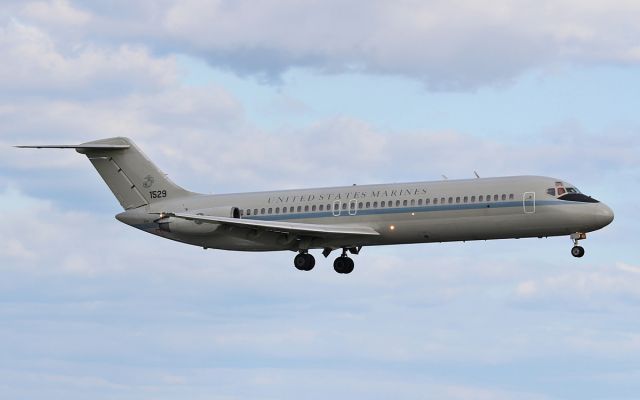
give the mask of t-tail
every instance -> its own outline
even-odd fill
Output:
[[[190,196],[194,194],[173,183],[130,139],[123,137],[116,137],[93,141],[77,145],[41,145],[15,146],[21,148],[51,148],[74,149],[79,153],[86,155],[125,210],[133,209],[159,201]]]

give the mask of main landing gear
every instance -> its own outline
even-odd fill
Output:
[[[344,248],[342,251],[342,255],[336,258],[333,265],[335,271],[341,274],[350,274],[354,269],[354,261],[347,255],[347,251],[353,254],[358,254],[361,248],[360,246],[355,248]],[[298,270],[309,271],[315,267],[315,258],[305,250],[301,250],[299,254],[294,257],[294,265]],[[332,249],[327,248],[323,251],[323,255],[326,257],[331,253]]]
[[[335,259],[333,264],[335,272],[342,274],[348,274],[352,272],[354,268],[354,261],[346,255],[346,251],[343,251],[342,255]]]
[[[571,253],[574,257],[579,258],[584,256],[585,252],[584,248],[578,245],[580,239],[581,240],[586,239],[586,234],[584,233],[573,233],[575,234],[571,234],[570,238],[572,239],[574,243],[574,247],[571,249]]]
[[[312,254],[306,253],[299,253],[294,259],[294,265],[298,270],[307,271],[312,270],[315,265],[315,259]]]

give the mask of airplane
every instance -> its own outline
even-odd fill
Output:
[[[229,194],[208,195],[191,192],[175,184],[127,137],[115,137],[74,145],[39,145],[15,146],[21,148],[51,148],[74,149],[88,158],[125,210],[115,216],[117,220],[151,234],[204,248],[243,251],[292,251],[297,253],[292,264],[299,270],[308,271],[314,268],[315,259],[310,250],[321,249],[325,259],[335,250],[342,251],[333,264],[335,272],[349,275],[354,269],[354,263],[348,254],[358,254],[364,246],[558,236],[569,235],[573,243],[571,255],[582,258],[586,250],[578,244],[591,232],[602,228],[614,221],[613,211],[605,204],[581,192],[573,185],[563,180],[544,176],[522,176],[365,185]]]

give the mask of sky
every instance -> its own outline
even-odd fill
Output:
[[[637,399],[640,387],[640,257],[636,254],[640,161],[640,4],[636,1],[557,0],[435,1],[148,0],[99,2],[75,0],[3,0],[0,7],[0,207],[4,211],[0,235],[0,399],[390,399]],[[16,144],[75,143],[113,136],[130,136],[176,183],[196,192],[217,193],[375,183],[464,178],[530,174],[560,177],[612,207],[617,219],[609,226],[588,236],[584,259],[571,258],[569,237],[363,248],[352,275],[338,275],[319,253],[313,272],[296,271],[290,252],[247,253],[200,249],[145,234],[115,221],[120,206],[85,158],[73,152],[13,149]]]

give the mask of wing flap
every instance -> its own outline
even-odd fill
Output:
[[[378,236],[379,232],[368,226],[346,225],[330,225],[299,223],[250,219],[243,219],[190,214],[186,213],[163,213],[160,217],[173,217],[193,221],[221,224],[238,227],[284,233],[294,233],[322,237],[335,235],[352,236]]]

